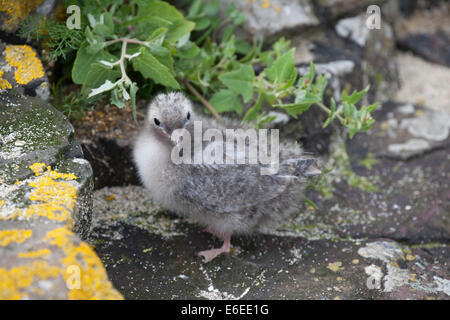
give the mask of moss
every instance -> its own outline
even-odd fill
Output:
[[[57,172],[43,163],[35,163],[29,167],[36,176],[27,183],[32,187],[29,197],[32,203],[29,207],[21,210],[16,210],[12,216],[1,218],[9,220],[21,217],[28,219],[42,217],[58,222],[63,222],[63,226],[59,223],[41,239],[40,244],[48,244],[48,248],[17,253],[19,259],[33,259],[24,265],[7,269],[0,268],[0,299],[20,299],[29,298],[30,291],[41,296],[45,294],[38,286],[34,285],[35,281],[50,278],[62,277],[68,284],[71,280],[72,274],[68,272],[69,268],[78,267],[80,279],[80,287],[69,288],[67,298],[72,299],[122,299],[122,295],[114,289],[107,277],[106,271],[101,261],[89,245],[80,241],[70,229],[72,225],[72,214],[75,210],[76,188],[70,181],[77,178],[74,174]],[[0,245],[7,245],[12,242],[21,243],[27,240],[32,234],[32,230],[6,230],[0,232]],[[47,258],[54,251],[62,252],[63,256],[60,260],[60,265],[50,265],[46,260],[35,260]]]

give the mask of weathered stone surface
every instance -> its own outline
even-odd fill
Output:
[[[404,139],[408,141],[411,136],[410,130],[417,134],[411,127],[389,129],[388,123],[396,121],[411,125],[421,117],[425,117],[417,128],[422,135],[427,127],[427,113],[415,112],[409,113],[415,107],[392,103],[387,103],[375,113],[376,124],[370,133],[356,135],[352,140],[332,142],[330,159],[325,167],[336,167],[335,171],[328,175],[328,182],[333,186],[331,191],[322,189],[322,196],[312,193],[311,198],[318,205],[318,209],[309,209],[310,214],[301,216],[290,226],[302,230],[308,225],[330,237],[340,236],[361,237],[387,237],[412,243],[441,241],[446,242],[450,237],[450,200],[448,172],[450,171],[450,164],[448,156],[450,147],[448,137],[440,141],[425,140],[436,148],[428,149],[426,153],[416,153],[414,157],[407,161],[398,161],[405,158],[402,154],[390,155],[389,147],[394,139]],[[433,127],[438,128],[440,122],[435,122]],[[332,196],[327,199],[325,193]],[[438,134],[442,138],[442,131]]]
[[[13,183],[17,179],[23,179],[30,175],[29,166],[36,162],[44,162],[48,165],[54,166],[60,159],[82,157],[82,151],[75,139],[73,127],[62,114],[49,104],[37,98],[27,97],[12,91],[0,95],[1,146],[0,157],[0,179],[7,183]]]
[[[416,56],[406,53],[400,53],[396,57],[401,85],[400,89],[395,95],[395,100],[416,105],[426,106],[432,109],[443,112],[450,113],[450,90],[447,89],[450,82],[450,68],[428,62]]]
[[[413,15],[406,18],[399,16],[394,25],[397,34],[398,42],[401,48],[408,50],[431,62],[437,63],[450,66],[450,22],[449,17],[450,3],[442,1],[439,5],[429,10],[416,10]]]
[[[365,148],[369,149],[376,157],[389,157],[404,160],[421,155],[432,150],[450,145],[450,114],[408,104],[404,104],[393,102],[387,102],[381,106],[377,113],[378,118],[372,130],[376,134],[363,142],[361,142]],[[368,137],[364,134],[364,138]],[[357,141],[364,139],[360,138]]]
[[[48,100],[50,95],[49,84],[47,76],[44,71],[42,63],[34,49],[28,45],[15,45],[5,44],[0,39],[0,92],[13,88],[25,95],[37,96],[43,100]]]
[[[129,299],[403,299],[450,298],[450,288],[448,266],[450,252],[447,245],[421,246],[414,247],[403,245],[388,239],[357,240],[337,238],[317,240],[294,236],[283,236],[256,234],[232,239],[233,249],[231,254],[221,256],[209,264],[203,264],[196,253],[206,248],[219,245],[219,241],[195,226],[187,224],[179,219],[158,211],[142,187],[115,187],[97,190],[94,197],[94,223],[90,241],[94,244],[97,252],[103,261],[114,285]]]
[[[297,31],[303,28],[318,25],[319,21],[314,14],[312,5],[309,0],[299,0],[295,1],[283,0],[268,0],[238,1],[227,0],[221,2],[222,8],[226,8],[230,4],[234,2],[239,11],[247,17],[243,27],[244,36],[248,38],[264,36],[268,37],[293,30]]]
[[[17,0],[13,1],[2,1],[0,9],[0,22],[1,20],[0,29],[2,31],[11,32],[16,32],[20,26],[21,22],[31,14],[36,14],[40,16],[46,16],[50,14],[54,9],[56,5],[57,1],[55,0]]]
[[[367,7],[371,5],[380,5],[384,3],[384,1],[363,0],[320,0],[314,2],[316,11],[321,20],[321,21],[328,22],[333,19],[338,18],[344,15],[349,15],[361,12],[366,12]]]
[[[315,62],[319,73],[325,73],[329,79],[329,87],[336,101],[340,101],[340,94],[344,88],[361,89],[370,83],[371,89],[367,97],[367,101],[386,101],[393,97],[399,87],[398,73],[396,63],[392,57],[395,52],[395,39],[391,26],[386,22],[382,20],[382,28],[370,30],[365,26],[364,14],[338,21],[334,30],[326,29],[313,31],[293,37],[291,40],[296,49],[295,63],[300,66],[300,75],[308,71],[309,60]]]
[[[0,94],[0,299],[62,299],[121,298],[120,294],[114,289],[108,279],[102,264],[90,246],[80,240],[79,235],[86,236],[90,225],[92,205],[92,169],[88,162],[82,158],[81,148],[74,137],[73,128],[62,115],[51,106],[39,99],[20,95],[16,91]]]

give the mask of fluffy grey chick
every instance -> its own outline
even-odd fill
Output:
[[[150,192],[153,201],[162,207],[205,226],[207,231],[224,240],[223,247],[198,252],[208,262],[224,252],[230,252],[230,235],[248,233],[257,230],[261,227],[273,222],[279,222],[298,212],[303,198],[302,193],[308,177],[321,173],[314,164],[315,160],[304,155],[300,147],[293,144],[280,145],[279,166],[278,173],[270,175],[261,175],[261,164],[174,164],[171,159],[171,152],[179,141],[171,136],[175,129],[184,128],[193,133],[193,120],[199,119],[193,111],[190,101],[180,93],[159,94],[150,104],[145,123],[135,142],[133,153],[140,177],[144,185]],[[220,130],[226,129],[215,122],[202,121],[204,131],[211,125]],[[203,149],[209,144],[204,141]],[[248,159],[248,152],[243,156]]]

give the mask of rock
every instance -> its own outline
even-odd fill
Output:
[[[0,92],[6,90],[13,88],[22,93],[33,96],[37,96],[44,100],[49,100],[50,92],[48,79],[44,71],[43,65],[36,52],[33,48],[27,45],[9,45],[0,41]]]
[[[406,18],[399,18],[395,25],[395,29],[397,34],[399,46],[414,53],[431,62],[437,63],[450,67],[450,25],[448,17],[450,6],[449,2],[442,2],[440,5],[429,10],[416,10],[413,16]]]
[[[267,0],[237,1],[228,0],[221,1],[222,9],[227,8],[230,3],[234,2],[239,11],[247,17],[243,27],[245,37],[250,38],[264,36],[265,38],[285,33],[291,30],[298,30],[304,28],[318,25],[319,21],[314,14],[310,0],[299,0],[295,1],[283,0]]]
[[[122,297],[112,286],[108,279],[102,264],[92,248],[79,239],[86,236],[90,226],[92,205],[92,169],[88,162],[83,159],[80,146],[74,137],[73,128],[64,116],[48,104],[37,98],[23,96],[12,90],[0,95],[0,284],[0,299],[117,299]]]
[[[400,89],[395,95],[395,100],[416,105],[426,106],[435,110],[446,113],[450,113],[449,103],[450,99],[450,92],[448,89],[448,83],[450,83],[450,68],[445,67],[428,62],[416,56],[406,53],[401,53],[396,57],[401,85]]]
[[[345,15],[349,15],[354,14],[360,12],[366,12],[367,7],[371,5],[380,5],[385,1],[375,1],[365,0],[361,1],[353,0],[322,0],[318,1],[315,1],[315,9],[322,22],[328,23],[332,20],[339,18]]]
[[[319,73],[325,73],[329,79],[329,86],[336,101],[340,101],[340,95],[343,89],[361,90],[370,83],[371,88],[364,103],[375,101],[386,101],[393,97],[399,87],[398,73],[396,63],[391,57],[395,52],[395,38],[391,27],[385,20],[381,21],[381,29],[369,30],[365,25],[365,14],[339,20],[336,24],[335,31],[326,28],[291,37],[292,44],[296,49],[295,61],[299,68],[300,75],[308,71],[309,61],[313,61],[320,68]]]
[[[363,144],[377,157],[391,157],[395,159],[406,160],[416,156],[420,156],[429,151],[444,147],[450,144],[449,129],[450,131],[450,114],[440,112],[409,104],[403,104],[390,102],[383,105],[378,112],[379,118],[373,127],[372,132],[377,132],[376,136],[369,139]]]
[[[313,193],[310,198],[319,205],[317,210],[312,209],[309,218],[304,216],[289,228],[302,228],[306,225],[315,225],[315,229],[329,236],[372,237],[386,237],[411,243],[446,241],[450,238],[450,220],[448,215],[450,200],[448,172],[450,171],[448,156],[450,148],[449,138],[444,138],[446,130],[444,123],[440,126],[435,114],[413,106],[394,103],[385,103],[374,115],[376,122],[372,130],[365,134],[358,134],[351,140],[334,142],[332,147],[337,150],[331,152],[331,160],[326,167],[336,166],[335,172],[328,176],[334,186],[331,197],[317,197]],[[414,144],[413,139],[427,141],[429,149],[420,151],[410,150],[393,154],[392,145],[398,146],[407,143]],[[443,132],[432,129],[440,127]],[[401,161],[409,155],[408,161]]]
[[[142,187],[129,187],[102,188],[94,193],[94,205],[93,232],[89,241],[94,244],[97,252],[103,261],[114,285],[129,299],[376,299],[450,299],[448,267],[450,252],[448,245],[418,246],[409,246],[387,239],[359,240],[338,238],[334,239],[308,239],[296,236],[281,236],[261,234],[232,238],[232,253],[222,256],[205,265],[196,254],[199,250],[218,245],[219,241],[196,226],[188,224],[176,217],[159,212]]]
[[[13,1],[2,1],[2,7],[0,7],[0,21],[3,21],[0,25],[0,30],[3,31],[12,33],[16,32],[19,28],[24,19],[28,17],[31,13],[40,16],[47,16],[54,11],[57,1],[55,0],[17,0]]]

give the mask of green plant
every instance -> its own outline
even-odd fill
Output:
[[[234,37],[235,28],[244,22],[245,18],[232,3],[227,9],[225,19],[219,20],[220,1],[191,0],[185,15],[167,2],[158,0],[131,0],[125,3],[121,0],[78,1],[83,15],[82,24],[82,41],[67,42],[67,37],[63,34],[48,38],[55,57],[62,57],[66,51],[78,46],[72,70],[72,81],[82,86],[81,93],[88,99],[95,97],[108,97],[111,103],[121,108],[130,103],[134,117],[137,91],[174,90],[184,90],[201,101],[214,116],[219,117],[221,112],[235,112],[242,116],[244,121],[248,121],[259,127],[265,126],[275,118],[263,112],[263,104],[282,109],[295,118],[315,104],[329,115],[324,127],[336,118],[349,129],[350,138],[357,132],[369,130],[373,122],[371,115],[377,104],[357,108],[356,105],[367,92],[369,87],[349,94],[344,91],[339,106],[332,98],[328,107],[324,102],[324,93],[327,86],[327,78],[322,75],[316,76],[315,67],[311,62],[308,74],[299,77],[294,61],[295,48],[290,48],[290,42],[282,38],[268,50],[262,50],[263,39],[256,40],[251,44]],[[57,27],[48,23],[42,26],[49,29]],[[258,74],[254,71],[257,66],[262,70]],[[244,115],[245,105],[250,106]]]

